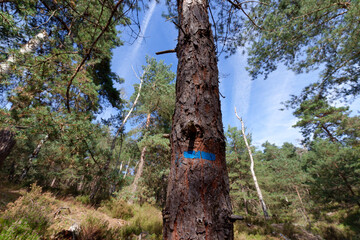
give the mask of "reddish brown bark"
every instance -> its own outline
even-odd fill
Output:
[[[167,196],[166,206],[163,212],[164,230],[163,235],[165,239],[215,239],[220,240],[233,239],[233,226],[229,218],[232,212],[229,194],[229,186],[225,158],[225,145],[219,96],[217,63],[214,43],[207,12],[208,4],[206,0],[178,0],[179,33],[177,50],[178,64],[176,88],[176,103],[171,136],[171,166]]]

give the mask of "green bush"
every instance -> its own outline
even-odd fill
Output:
[[[32,228],[25,220],[19,220],[14,222],[13,222],[8,226],[5,225],[6,221],[2,221],[1,225],[2,225],[0,232],[0,240],[15,240],[13,239],[20,240],[39,240],[41,239],[38,233],[34,230]]]
[[[114,218],[117,218],[127,220],[134,216],[133,210],[131,206],[126,202],[124,200],[120,199],[111,198],[110,200],[103,201],[100,208],[98,209],[106,213],[110,216]]]
[[[25,194],[21,197],[17,199],[14,203],[10,203],[7,205],[7,209],[2,216],[5,221],[12,222],[16,222],[21,226],[26,223],[26,226],[28,226],[42,236],[45,234],[47,229],[50,225],[52,220],[51,216],[53,205],[54,203],[49,194],[42,194],[42,188],[33,184],[31,187],[31,191]]]
[[[79,195],[81,196],[77,196],[75,199],[76,201],[81,203],[85,205],[89,205],[91,202],[89,195]]]
[[[88,216],[81,224],[81,230],[79,235],[79,239],[82,240],[108,240],[115,239],[117,238],[113,238],[112,233],[109,228],[109,226],[108,222],[92,216]]]
[[[162,239],[162,218],[160,210],[159,210],[152,206],[145,203],[143,206],[134,205],[134,217],[129,220],[128,225],[122,227],[120,231],[121,239],[136,239],[140,234],[144,234],[146,237],[146,239],[151,239],[155,240]]]

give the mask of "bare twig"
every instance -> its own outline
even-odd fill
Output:
[[[231,0],[226,0],[229,2],[236,8],[241,10],[247,18],[251,21],[253,25],[262,30],[263,28],[256,24],[250,16],[246,13],[241,5],[244,3],[236,3]]]
[[[33,28],[33,29],[37,29],[44,25],[48,23],[54,15],[56,11],[55,9],[52,14],[50,16],[45,22],[38,26]]]
[[[172,49],[170,50],[161,51],[154,53],[157,55],[165,54],[169,53],[173,53],[176,52],[176,49]]]

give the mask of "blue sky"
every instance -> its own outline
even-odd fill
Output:
[[[226,59],[221,55],[218,65],[220,76],[220,91],[225,98],[221,98],[223,122],[225,131],[229,125],[240,128],[240,124],[234,113],[234,106],[236,106],[239,114],[244,120],[247,131],[251,133],[253,138],[253,144],[258,147],[267,140],[280,146],[285,142],[291,142],[297,145],[300,144],[301,136],[298,130],[291,127],[297,121],[292,115],[291,110],[279,111],[282,107],[281,102],[288,100],[290,94],[298,94],[304,86],[317,79],[318,73],[296,75],[292,72],[287,70],[284,66],[279,66],[278,70],[272,73],[267,80],[260,79],[252,81],[245,69],[246,65],[246,56],[238,53]],[[176,48],[177,38],[177,31],[171,22],[165,19],[160,15],[167,10],[165,6],[157,3],[153,0],[149,3],[147,11],[140,15],[141,30],[140,37],[135,42],[125,33],[122,34],[122,39],[126,41],[124,46],[119,47],[113,51],[114,55],[112,65],[112,70],[125,80],[125,84],[121,85],[124,97],[128,100],[133,92],[133,84],[139,82],[134,73],[132,67],[139,72],[141,71],[141,66],[145,64],[145,56],[148,55],[154,57],[158,60],[163,60],[167,64],[172,64],[172,69],[176,74],[177,59],[175,53],[173,53],[156,56],[155,52],[172,49]],[[352,108],[355,111],[360,109],[360,103],[359,99],[353,103]],[[104,114],[108,115],[112,112],[110,110]]]

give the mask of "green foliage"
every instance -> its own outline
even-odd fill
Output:
[[[9,226],[1,226],[0,231],[0,240],[14,240],[12,239],[21,240],[39,240],[41,239],[37,232],[24,220],[20,219],[20,220],[12,222]]]
[[[147,234],[147,239],[151,239],[158,240],[162,239],[162,216],[160,210],[159,210],[152,206],[147,204],[141,206],[137,205],[133,205],[134,207],[134,213],[135,211],[134,217],[130,219],[128,225],[123,226],[121,229],[121,235],[122,239],[133,239],[143,233]]]
[[[359,181],[360,167],[359,161],[360,157],[358,150],[353,148],[344,146],[338,143],[334,143],[324,140],[313,141],[310,147],[311,150],[304,156],[305,166],[304,166],[309,175],[308,181],[314,197],[317,201],[325,204],[331,201],[341,204],[360,204],[359,201],[358,189],[360,189]]]
[[[110,240],[115,238],[114,234],[109,228],[109,223],[106,221],[92,216],[88,216],[81,224],[81,228],[80,232],[79,237],[80,240],[92,240],[94,239],[99,240],[103,239],[106,240]]]
[[[78,195],[80,196],[76,196],[75,199],[77,201],[85,205],[89,205],[91,203],[89,195]]]
[[[134,111],[133,118],[135,117],[137,123],[142,122],[146,119],[148,114],[151,114],[152,121],[151,122],[150,131],[165,132],[169,132],[172,115],[175,107],[175,85],[174,81],[175,75],[170,69],[172,65],[167,65],[162,61],[157,62],[155,58],[151,58],[147,56],[146,59],[147,65],[142,67],[145,72],[143,79],[143,83],[140,97]],[[138,83],[133,86],[135,90],[130,99],[134,101],[138,92]]]
[[[250,160],[249,156],[243,137],[242,132],[235,127],[230,127],[229,125],[227,132],[225,133],[227,141],[226,155],[227,165],[229,170],[230,189],[230,193],[234,207],[234,211],[243,214],[257,214],[257,196],[253,180],[250,171]],[[250,144],[251,144],[251,136],[246,136]]]
[[[43,236],[45,234],[52,221],[51,214],[53,210],[53,200],[48,193],[44,194],[43,195],[41,187],[40,187],[35,184],[31,185],[31,191],[26,193],[21,197],[13,203],[9,203],[6,210],[1,217],[6,221],[11,223],[10,226],[12,230],[8,231],[18,231],[15,229],[25,229],[24,233],[32,235],[34,230],[39,236]],[[29,228],[29,231],[25,230]]]
[[[305,88],[302,95],[294,100],[306,100],[310,96],[320,94],[324,96],[332,94],[336,98],[359,94],[359,36],[358,32],[360,4],[358,1],[353,2],[343,1],[343,2],[327,0],[322,1],[310,0],[300,1],[280,0],[278,1],[269,1],[265,3],[252,5],[250,17],[257,23],[257,27],[249,20],[247,26],[251,29],[249,33],[251,44],[249,55],[250,74],[255,78],[262,74],[266,76],[277,68],[277,63],[283,63],[289,68],[298,73],[306,72],[320,68],[323,69],[317,82]]]
[[[347,143],[353,145],[359,145],[360,130],[360,120],[358,116],[350,117],[349,107],[336,107],[332,106],[322,97],[316,97],[313,99],[303,101],[295,111],[294,115],[300,119],[293,127],[301,127],[301,132],[305,138],[304,141],[309,142],[310,137],[328,139],[334,142],[338,142]]]
[[[125,201],[123,199],[117,198],[110,198],[110,200],[103,201],[101,204],[100,210],[105,212],[106,213],[110,216],[114,218],[124,219],[127,220],[134,216],[133,210],[131,206]]]

